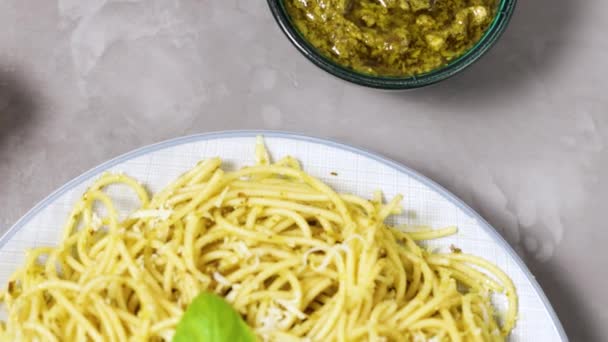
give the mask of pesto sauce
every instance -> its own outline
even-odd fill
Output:
[[[296,27],[309,43],[326,56],[339,64],[367,74],[386,76],[410,76],[422,74],[438,68],[461,56],[480,39],[494,18],[498,0],[284,0],[285,7]]]

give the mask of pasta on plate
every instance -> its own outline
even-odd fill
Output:
[[[13,275],[0,296],[8,318],[0,324],[0,340],[90,341],[169,341],[186,307],[201,291],[212,291],[222,296],[238,311],[261,341],[504,341],[516,322],[517,296],[513,283],[505,273],[484,259],[455,250],[451,253],[437,253],[421,247],[417,242],[456,233],[456,227],[407,231],[386,225],[386,218],[400,212],[401,196],[384,203],[379,192],[370,200],[353,195],[337,193],[324,183],[303,171],[297,160],[288,156],[272,164],[262,139],[258,138],[255,149],[256,165],[231,172],[222,171],[220,158],[204,160],[152,197],[139,182],[123,174],[103,174],[85,193],[73,208],[58,246],[38,248],[28,251],[25,263]],[[105,189],[116,182],[126,185],[139,197],[140,208],[122,220],[114,201]],[[497,312],[491,300],[496,294],[505,294],[509,304],[506,312]]]

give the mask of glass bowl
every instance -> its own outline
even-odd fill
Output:
[[[320,53],[301,35],[292,22],[284,5],[284,0],[268,0],[269,7],[275,19],[284,33],[298,50],[313,63],[330,74],[350,82],[363,86],[382,89],[393,89],[393,90],[418,88],[433,84],[446,79],[460,72],[476,61],[492,47],[505,30],[514,11],[516,0],[499,0],[498,9],[494,19],[480,40],[463,55],[447,64],[429,72],[413,76],[394,77],[371,75],[362,73],[336,63]]]

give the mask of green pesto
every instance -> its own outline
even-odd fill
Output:
[[[438,68],[461,56],[480,39],[493,20],[497,6],[497,0],[284,0],[285,7],[296,27],[309,43],[323,54],[337,63],[363,73],[386,76],[410,76],[422,74]]]

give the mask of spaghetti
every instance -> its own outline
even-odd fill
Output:
[[[225,297],[242,316],[261,340],[278,341],[500,341],[505,340],[516,322],[517,298],[513,283],[506,274],[490,263],[478,257],[457,252],[445,254],[434,253],[419,246],[415,241],[455,234],[455,228],[407,233],[386,225],[384,221],[388,216],[399,213],[400,196],[385,204],[377,194],[372,200],[337,193],[324,183],[301,170],[297,161],[290,156],[272,164],[260,137],[256,146],[256,165],[225,173],[218,158],[203,161],[151,198],[141,184],[125,175],[105,174],[88,189],[71,213],[59,246],[38,248],[28,252],[24,265],[12,275],[5,291],[0,294],[8,315],[7,322],[0,322],[0,340],[91,341],[166,341],[171,339],[177,323],[188,305],[201,291],[212,291]],[[115,183],[126,184],[138,195],[142,207],[122,221],[111,197],[103,190]],[[494,293],[504,293],[510,304],[500,320],[490,300]]]

